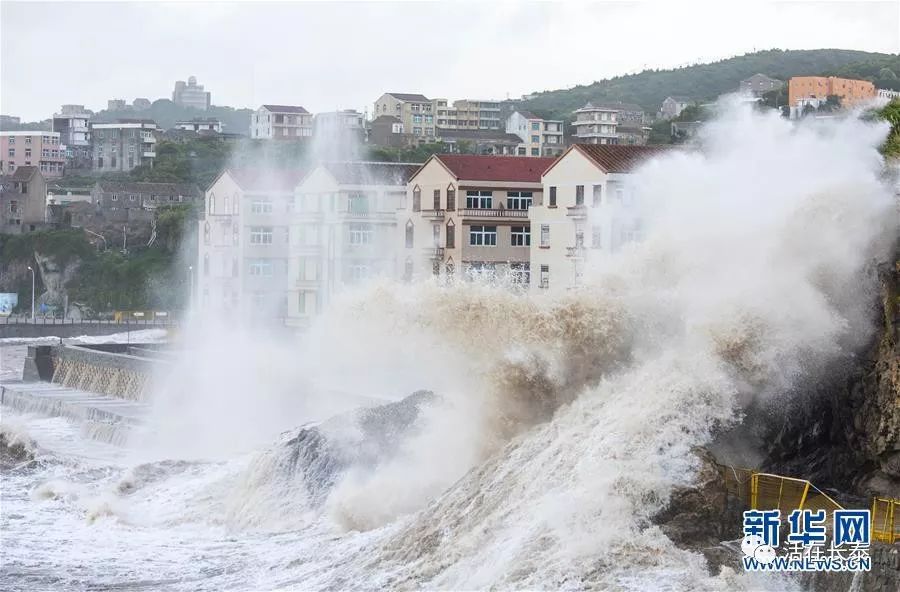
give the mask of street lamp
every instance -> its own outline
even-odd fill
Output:
[[[31,303],[31,319],[33,323],[35,320],[35,271],[30,265],[26,268],[31,271],[32,277]]]
[[[193,267],[191,264],[188,268],[189,273],[190,291],[189,307],[188,309],[189,313],[193,308],[194,294],[194,282]]]

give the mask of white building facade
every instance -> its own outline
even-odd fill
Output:
[[[560,155],[565,150],[564,131],[564,123],[560,120],[546,120],[526,111],[517,110],[508,117],[506,123],[506,132],[517,135],[521,140],[523,145],[518,147],[516,155],[523,156],[539,156],[550,157]]]
[[[636,209],[632,207],[634,196],[631,180],[633,170],[648,160],[666,153],[670,149],[662,146],[589,145],[572,145],[542,176],[544,200],[531,206],[529,217],[533,235],[530,254],[532,275],[531,290],[536,291],[568,289],[580,285],[585,265],[590,258],[615,253],[622,245],[641,238],[642,225]]]
[[[250,139],[262,139],[295,140],[305,138],[311,138],[313,134],[313,119],[311,114],[301,106],[275,105],[263,105],[251,115],[250,134]]]

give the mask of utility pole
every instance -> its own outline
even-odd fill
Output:
[[[190,292],[190,296],[188,308],[188,312],[192,312],[194,301],[194,280],[193,267],[192,265],[188,267],[189,274]]]
[[[32,266],[28,266],[27,270],[31,271],[32,277],[31,303],[31,320],[33,324],[35,320],[35,271]]]

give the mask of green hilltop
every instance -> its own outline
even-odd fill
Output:
[[[758,73],[782,80],[801,75],[832,75],[867,79],[873,81],[880,88],[900,90],[900,55],[837,49],[795,50],[782,50],[772,49],[709,63],[668,70],[648,70],[635,74],[619,76],[572,88],[535,93],[531,98],[520,103],[521,107],[550,118],[568,119],[572,112],[589,101],[610,102],[620,101],[639,105],[649,113],[655,113],[666,96],[685,96],[700,102],[711,101],[721,94],[737,90],[740,81]]]

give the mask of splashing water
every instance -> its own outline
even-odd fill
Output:
[[[741,420],[741,408],[753,399],[780,399],[835,360],[856,350],[871,335],[872,263],[883,258],[898,235],[897,202],[881,181],[882,163],[876,149],[887,129],[852,118],[796,124],[731,105],[705,129],[701,146],[649,163],[634,176],[647,238],[590,265],[580,289],[535,297],[480,283],[400,285],[382,282],[345,295],[302,340],[287,350],[254,341],[201,349],[164,381],[155,416],[157,438],[140,443],[141,465],[128,458],[56,461],[70,466],[14,477],[24,484],[63,476],[89,485],[65,488],[57,482],[38,490],[48,500],[13,499],[13,512],[28,517],[3,526],[15,540],[8,563],[28,574],[26,555],[62,553],[62,539],[80,549],[101,537],[113,542],[103,550],[80,550],[79,561],[104,559],[102,568],[77,568],[58,557],[40,568],[54,577],[67,568],[82,582],[154,581],[185,589],[304,587],[308,589],[373,587],[447,589],[758,589],[761,580],[726,569],[712,578],[701,555],[677,548],[651,522],[676,486],[689,485],[698,466],[690,450]],[[385,420],[377,430],[392,434],[388,448],[347,456],[369,440],[360,418],[295,430],[357,404],[322,396],[337,392],[396,401],[421,388],[435,393],[400,423]],[[30,435],[46,449],[63,440],[45,430]],[[155,557],[147,566],[135,558],[148,555]],[[29,527],[44,526],[40,540]],[[67,518],[50,527],[49,516]]]

